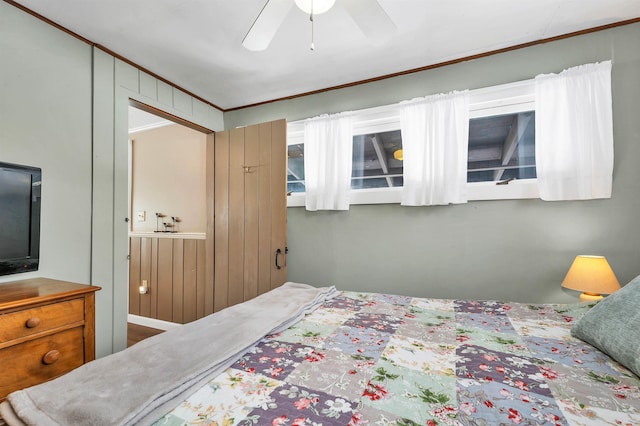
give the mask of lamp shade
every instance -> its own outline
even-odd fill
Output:
[[[619,283],[614,273],[605,257],[601,256],[593,256],[579,255],[575,259],[571,266],[562,283],[562,287],[583,292],[587,295],[596,296],[595,299],[601,298],[600,294],[610,294],[620,289]],[[581,296],[581,301],[586,299]]]

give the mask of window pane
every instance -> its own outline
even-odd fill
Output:
[[[402,142],[400,129],[392,131],[353,136],[352,179],[351,189],[380,188],[402,186],[403,182]]]
[[[304,144],[296,144],[294,145],[289,145],[288,148],[287,179],[287,192],[305,192],[304,177]]]
[[[528,111],[519,113],[476,118],[470,120],[469,127],[468,171],[467,182],[500,181],[511,179],[527,179],[536,177],[535,160],[535,111]]]

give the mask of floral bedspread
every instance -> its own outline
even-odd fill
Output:
[[[570,326],[589,308],[588,304],[560,305],[537,305],[488,301],[441,300],[368,293],[344,292],[286,331],[266,338],[229,368],[156,423],[160,425],[202,424],[213,425],[505,425],[517,424],[526,425],[640,425],[640,379],[596,349],[570,336]]]

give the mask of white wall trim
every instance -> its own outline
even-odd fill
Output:
[[[139,132],[151,130],[176,124],[176,123],[166,120],[164,120],[164,121],[131,128],[128,131],[129,135],[131,135]]]
[[[467,184],[467,191],[468,201],[482,201],[495,200],[518,199],[535,199],[539,198],[539,189],[537,179],[516,179],[502,185],[497,185],[496,182],[475,182]]]
[[[206,239],[206,233],[194,233],[178,232],[174,233],[168,232],[129,232],[129,237],[159,238],[187,239],[195,239],[202,240]]]
[[[183,324],[176,323],[150,318],[140,316],[131,314],[128,314],[127,321],[131,323],[147,327],[163,330],[168,330],[182,325]]]
[[[523,179],[511,181],[503,185],[496,185],[496,182],[483,182],[467,183],[467,198],[469,202],[476,201],[517,199],[535,199],[539,198],[539,192],[537,179]],[[350,199],[350,205],[371,204],[397,204],[401,203],[402,197],[402,187],[393,187],[381,189],[376,188],[353,190],[349,193]],[[305,207],[305,192],[300,192],[289,195],[287,199],[287,207]]]

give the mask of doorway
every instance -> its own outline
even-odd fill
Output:
[[[205,246],[207,222],[206,193],[206,154],[207,134],[132,105],[129,109],[129,151],[128,158],[129,218],[128,323],[164,330],[197,318],[197,288],[204,288],[206,264]]]
[[[286,279],[286,121],[282,120],[208,134],[187,127],[161,116],[147,117],[133,104],[131,112],[151,122],[141,131],[130,131],[129,234],[129,274],[128,300],[129,318],[137,324],[158,329],[166,329],[178,324],[190,322],[263,293],[284,283]],[[157,142],[168,134],[167,142]]]

